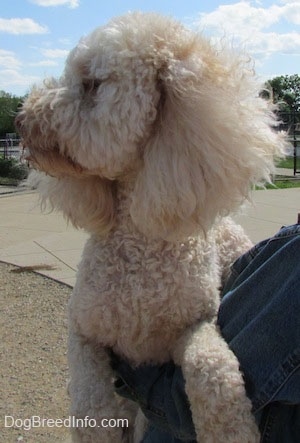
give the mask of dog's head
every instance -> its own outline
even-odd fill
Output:
[[[102,229],[109,218],[110,224],[114,214],[107,215],[106,204],[100,203],[100,187],[107,201],[114,198],[112,188],[120,181],[129,176],[135,178],[131,198],[130,214],[137,227],[147,235],[169,238],[188,234],[200,229],[207,230],[216,217],[236,209],[249,194],[249,190],[254,183],[267,179],[272,171],[274,156],[283,154],[286,139],[272,128],[275,122],[269,103],[259,97],[259,90],[249,63],[229,49],[217,50],[202,35],[197,35],[170,19],[153,14],[132,13],[111,21],[107,26],[99,28],[81,41],[68,57],[64,74],[59,81],[50,80],[41,88],[34,88],[17,117],[17,125],[30,151],[30,159],[37,168],[55,177],[60,195],[55,197],[56,192],[52,191],[51,199],[74,223],[92,230]],[[83,217],[71,206],[69,197],[61,190],[75,187],[82,189],[87,186],[90,204]],[[94,223],[90,226],[88,212],[93,213]]]

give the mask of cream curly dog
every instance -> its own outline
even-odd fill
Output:
[[[114,392],[107,347],[135,366],[150,362],[162,363],[172,359],[182,367],[198,442],[258,442],[259,437],[237,360],[219,334],[215,321],[219,303],[219,289],[234,259],[250,247],[251,243],[240,228],[226,216],[240,206],[248,196],[252,185],[268,178],[273,169],[273,157],[285,151],[285,138],[272,129],[275,122],[269,103],[261,98],[251,67],[245,59],[231,50],[217,49],[201,35],[196,35],[171,19],[152,14],[130,13],[99,28],[81,40],[68,57],[64,74],[58,81],[50,80],[31,92],[17,118],[17,124],[30,153],[31,163],[40,170],[39,189],[43,201],[49,200],[53,207],[61,211],[75,225],[92,233],[85,247],[69,308],[70,333],[69,346],[71,413],[78,418],[90,417],[94,419],[128,417],[131,426],[127,429],[93,427],[72,429],[73,442],[86,443],[140,441],[144,424],[140,413],[126,400],[119,401]]]

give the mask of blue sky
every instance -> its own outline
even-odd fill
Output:
[[[239,45],[253,57],[258,75],[264,80],[280,75],[300,74],[300,0],[252,0],[228,1],[174,0],[169,1],[159,0],[138,1],[123,0],[111,0],[103,2],[99,0],[8,0],[1,2],[0,19],[0,89],[16,95],[24,95],[34,83],[40,83],[44,77],[53,76],[58,77],[62,73],[65,59],[70,49],[77,44],[79,38],[98,26],[105,24],[111,17],[122,14],[130,10],[153,11],[173,16],[192,28],[203,32],[214,39],[226,36],[235,45]]]

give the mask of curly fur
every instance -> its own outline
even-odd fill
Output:
[[[46,199],[76,226],[91,231],[91,236],[85,247],[69,309],[70,331],[69,347],[71,412],[78,417],[129,417],[134,425],[135,410],[127,401],[120,402],[115,398],[110,380],[112,376],[105,347],[110,347],[134,366],[149,362],[162,363],[172,359],[182,367],[198,440],[202,442],[252,443],[260,440],[237,361],[220,335],[215,323],[219,302],[219,289],[234,260],[252,245],[243,231],[226,216],[236,210],[248,196],[252,185],[268,179],[273,170],[273,158],[283,154],[286,146],[285,137],[273,129],[276,124],[271,104],[259,97],[259,88],[249,62],[243,56],[225,48],[218,50],[201,35],[195,34],[171,19],[153,14],[131,13],[113,20],[81,40],[68,57],[64,74],[60,80],[50,80],[32,90],[17,118],[17,124],[30,151],[30,161],[49,176],[40,175],[38,187],[44,203]],[[137,442],[143,428],[140,412],[135,431],[105,428],[73,429],[73,441],[83,443],[129,441],[133,432]]]

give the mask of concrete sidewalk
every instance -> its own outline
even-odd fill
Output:
[[[83,247],[88,235],[84,232],[75,230],[72,226],[68,225],[62,216],[56,212],[42,214],[38,202],[38,198],[36,192],[25,192],[22,193],[0,195],[0,260],[20,266],[40,266],[38,272],[70,285],[74,285],[77,267]],[[50,266],[53,269],[45,269]]]
[[[33,191],[25,191],[20,193],[2,194],[0,198],[0,260],[20,266],[34,266],[41,273],[71,286],[74,285],[76,272],[84,244],[88,235],[82,231],[75,230],[72,226],[68,226],[62,216],[56,213],[42,214],[37,201],[37,194]],[[300,188],[293,189],[257,191],[253,192],[253,206],[249,205],[244,209],[244,214],[234,217],[244,228],[254,242],[264,239],[274,234],[283,225],[297,223],[297,215],[300,210]]]

